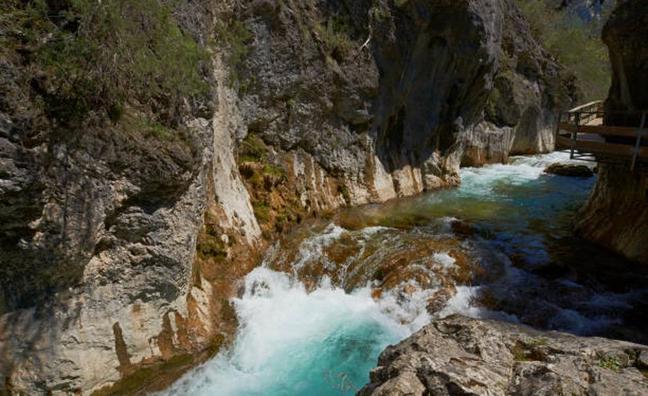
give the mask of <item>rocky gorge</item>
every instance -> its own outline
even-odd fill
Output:
[[[142,123],[89,123],[72,130],[50,114],[47,75],[31,76],[28,66],[34,50],[25,46],[3,51],[0,66],[0,242],[2,249],[0,272],[0,394],[135,394],[164,388],[184,372],[234,342],[238,317],[229,300],[240,294],[240,283],[259,263],[269,247],[296,224],[329,217],[341,207],[385,202],[460,184],[460,167],[506,162],[510,155],[552,152],[555,112],[573,107],[579,94],[573,77],[535,38],[527,21],[511,0],[364,1],[206,1],[181,3],[173,14],[180,28],[209,50],[202,77],[211,86],[206,99],[183,98],[179,119],[170,136]],[[632,190],[644,185],[606,175],[613,170],[601,168],[582,233],[600,229],[600,207],[618,201],[607,191],[626,191],[611,184],[620,183]],[[629,237],[610,230],[602,242],[640,261],[646,258],[641,230],[647,221],[639,215]],[[633,367],[641,368],[643,347],[609,341],[609,349],[621,355],[620,377],[645,385]],[[476,261],[455,240],[417,241],[421,254],[450,249],[467,273]],[[377,270],[385,280],[390,271],[403,273],[391,283],[398,290],[400,280],[425,278],[406,260],[417,263],[412,256],[395,254],[390,259],[394,266]],[[641,51],[635,47],[618,51],[615,86],[621,91],[642,73],[623,73],[623,54]],[[639,191],[622,195],[629,209],[646,196]],[[0,23],[2,36],[22,40],[23,31],[13,31]],[[591,357],[586,357],[583,370],[602,376]],[[473,277],[465,272],[440,283],[454,284]],[[289,259],[276,261],[274,269],[290,272]],[[374,373],[371,388],[391,376]],[[502,371],[514,367],[513,358],[500,362]],[[317,269],[308,289],[316,285],[323,271]],[[437,294],[440,307],[453,295]],[[372,279],[358,278],[348,291]],[[611,47],[619,40],[607,32]],[[466,327],[492,325],[467,322]]]

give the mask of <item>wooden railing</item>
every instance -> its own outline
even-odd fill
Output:
[[[605,112],[601,100],[580,106],[560,115],[556,128],[556,149],[561,150],[569,150],[571,158],[593,157],[597,162],[610,160],[630,162],[630,167],[633,171],[639,162],[648,162],[648,147],[641,143],[648,143],[648,112]],[[619,118],[637,120],[638,127],[606,125],[607,121]]]

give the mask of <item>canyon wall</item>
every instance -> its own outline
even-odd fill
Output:
[[[599,179],[577,225],[577,229],[584,236],[618,252],[633,260],[648,264],[648,169],[645,164],[638,164],[634,172],[630,168],[630,162],[623,163],[602,163],[599,167]],[[648,39],[648,3],[638,0],[630,0],[622,4],[614,11],[603,32],[603,39],[609,48],[613,71],[612,85],[605,106],[608,113],[605,123],[613,125],[639,126],[641,116],[640,111],[648,111],[648,48],[645,44]]]
[[[505,160],[509,153],[539,153],[551,149],[550,131],[555,109],[568,107],[573,93],[558,64],[538,46],[520,14],[510,1],[470,0],[401,1],[333,0],[324,2],[254,0],[243,5],[234,1],[199,1],[176,16],[184,28],[212,44],[208,80],[212,88],[209,100],[195,103],[187,99],[180,127],[171,137],[145,133],[142,127],[98,122],[72,131],[53,127],[38,83],[24,66],[30,51],[24,48],[0,60],[0,243],[2,247],[0,297],[0,389],[20,394],[116,392],[137,393],[147,381],[161,386],[185,369],[214,353],[232,334],[236,325],[228,299],[236,293],[237,281],[256,264],[266,244],[293,224],[343,206],[383,201],[459,183],[458,170],[462,162],[476,165]]]
[[[477,166],[488,163],[506,162],[509,155],[535,154],[554,151],[554,132],[557,114],[578,101],[578,90],[575,85],[575,77],[567,71],[548,53],[531,33],[531,27],[516,7],[506,6],[503,13],[504,23],[502,44],[499,49],[500,65],[494,77],[494,87],[490,92],[484,111],[482,121],[464,135],[464,149],[463,164],[467,166]]]

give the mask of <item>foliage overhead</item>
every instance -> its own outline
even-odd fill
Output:
[[[0,45],[3,52],[14,50],[23,55],[39,81],[37,86],[47,105],[48,116],[59,125],[66,126],[78,125],[92,113],[99,114],[103,112],[115,122],[120,118],[125,104],[154,114],[162,122],[172,126],[184,98],[202,95],[208,90],[201,71],[203,62],[207,59],[206,52],[193,38],[182,30],[173,15],[175,3],[168,0],[64,0],[56,1],[34,0],[5,0],[0,18]]]
[[[578,80],[578,85],[587,100],[602,99],[606,97],[611,81],[611,71],[608,52],[600,37],[602,27],[606,19],[605,15],[595,18],[590,21],[584,21],[575,14],[553,8],[546,1],[534,0],[515,0],[523,13],[529,21],[534,35],[564,66],[575,74]]]

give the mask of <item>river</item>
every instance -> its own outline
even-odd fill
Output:
[[[549,163],[568,161],[566,154],[554,153],[540,156],[513,158],[510,164],[461,169],[462,186],[389,203],[343,211],[332,218],[308,222],[280,241],[267,253],[264,263],[245,278],[243,292],[233,302],[240,326],[234,343],[208,362],[185,375],[164,395],[352,395],[367,382],[369,373],[385,346],[398,342],[433,319],[457,313],[480,318],[492,318],[585,335],[602,335],[646,342],[641,326],[646,298],[646,276],[621,258],[571,235],[573,219],[595,183],[595,178],[570,178],[545,174],[543,170]],[[619,271],[620,265],[633,271]]]

